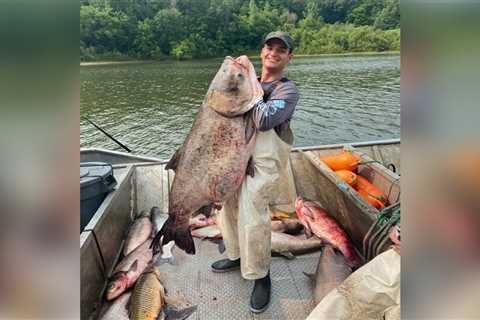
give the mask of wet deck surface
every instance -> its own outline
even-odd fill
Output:
[[[306,255],[298,256],[291,261],[281,257],[272,257],[271,269],[272,289],[271,301],[268,309],[263,314],[253,314],[249,309],[249,301],[251,292],[253,288],[253,281],[249,281],[242,278],[239,270],[226,273],[213,273],[210,268],[211,263],[227,256],[218,252],[218,245],[207,240],[195,239],[197,254],[193,255],[188,255],[174,247],[175,265],[156,263],[162,274],[162,281],[169,295],[179,295],[184,297],[193,305],[197,305],[198,310],[187,319],[305,319],[314,307],[310,281],[302,272],[314,273],[320,256],[320,251]]]

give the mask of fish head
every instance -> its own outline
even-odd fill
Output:
[[[110,281],[107,286],[106,293],[106,299],[108,300],[112,300],[116,298],[122,294],[127,288],[128,280],[127,272],[119,272],[114,275]]]
[[[298,197],[297,198],[295,202],[295,208],[296,214],[301,223],[303,224],[305,233],[307,237],[308,238],[312,237],[313,234],[311,228],[311,223],[313,222],[312,215],[310,211],[304,204],[304,202],[302,198]]]
[[[217,73],[212,81],[204,101],[204,103],[217,112],[227,117],[233,117],[241,115],[252,109],[255,104],[263,98],[263,90],[256,77],[255,69],[247,56],[241,56],[235,59],[229,56],[227,56],[221,66]]]

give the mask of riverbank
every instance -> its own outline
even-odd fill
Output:
[[[395,55],[399,55],[401,51],[385,51],[381,52],[359,52],[339,53],[317,54],[294,54],[294,57],[339,57],[346,56],[344,57],[353,56],[378,56]],[[135,64],[148,63],[162,61],[169,61],[167,60],[178,61],[174,58],[169,58],[160,60],[120,60],[88,61],[80,62],[80,66],[88,66],[105,65],[128,64]],[[259,59],[259,55],[257,55],[248,52],[247,56],[252,60]],[[205,59],[194,59],[197,60],[207,60]],[[214,58],[207,58],[210,59],[216,59]],[[221,58],[220,56],[216,58]]]

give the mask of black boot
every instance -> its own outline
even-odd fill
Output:
[[[222,272],[226,272],[234,270],[240,269],[240,257],[239,259],[233,260],[228,259],[224,259],[217,261],[211,265],[212,271],[215,272],[221,273]]]
[[[268,306],[270,300],[271,286],[271,281],[269,273],[263,278],[255,280],[254,288],[252,292],[250,304],[250,310],[255,313],[260,313],[266,310]]]

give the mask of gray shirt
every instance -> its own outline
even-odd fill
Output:
[[[261,83],[264,93],[263,101],[259,102],[253,109],[253,118],[257,127],[261,131],[266,131],[274,128],[280,138],[288,144],[293,144],[293,134],[291,131],[289,124],[299,99],[299,93],[293,81],[282,78],[283,79],[270,82],[265,82]]]

